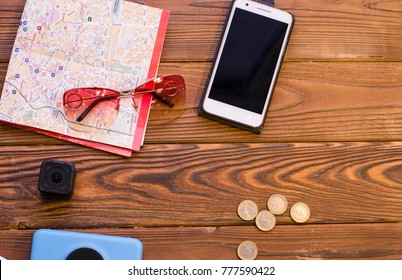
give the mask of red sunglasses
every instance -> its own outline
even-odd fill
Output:
[[[170,75],[168,76],[163,76],[150,80],[134,89],[126,91],[120,91],[104,88],[77,88],[66,91],[63,97],[63,103],[65,115],[70,124],[76,129],[82,130],[86,127],[107,128],[118,125],[116,121],[118,115],[121,114],[126,117],[131,117],[133,111],[133,107],[137,109],[137,104],[136,99],[141,98],[143,94],[152,94],[153,98],[149,119],[152,122],[165,122],[176,118],[182,114],[184,107],[186,94],[184,78],[179,75]],[[121,101],[126,98],[132,99],[131,106]]]

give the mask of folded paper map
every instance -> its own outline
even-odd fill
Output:
[[[118,117],[109,129],[97,128],[96,123],[81,130],[73,130],[65,117],[62,102],[64,92],[70,89],[82,87],[103,87],[119,90],[131,89],[156,76],[169,15],[167,11],[121,0],[27,0],[15,41],[0,101],[0,122],[42,133],[77,143],[127,156],[139,149],[143,141],[151,98],[145,95],[140,101],[136,101],[140,108],[134,108],[130,99],[121,100]]]

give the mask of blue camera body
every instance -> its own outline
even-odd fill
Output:
[[[40,229],[35,232],[32,241],[31,256],[31,260],[102,260],[142,260],[143,244],[138,239],[95,234],[46,229]]]

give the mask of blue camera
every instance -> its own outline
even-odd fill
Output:
[[[46,229],[40,229],[35,232],[32,241],[31,256],[31,260],[142,260],[143,244],[138,239],[132,238],[95,234]]]

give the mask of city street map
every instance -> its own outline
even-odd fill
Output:
[[[97,128],[96,123],[81,130],[74,129],[64,115],[63,104],[63,93],[70,89],[82,87],[104,87],[120,91],[134,88],[138,85],[156,76],[169,13],[164,10],[119,0],[27,0],[15,41],[0,101],[0,121],[21,127],[25,127],[67,140],[129,156],[132,150],[138,150],[143,141],[149,104],[136,101],[140,108],[134,108],[130,99],[121,100],[118,118],[111,128]],[[119,152],[119,148],[123,149],[124,153]]]

